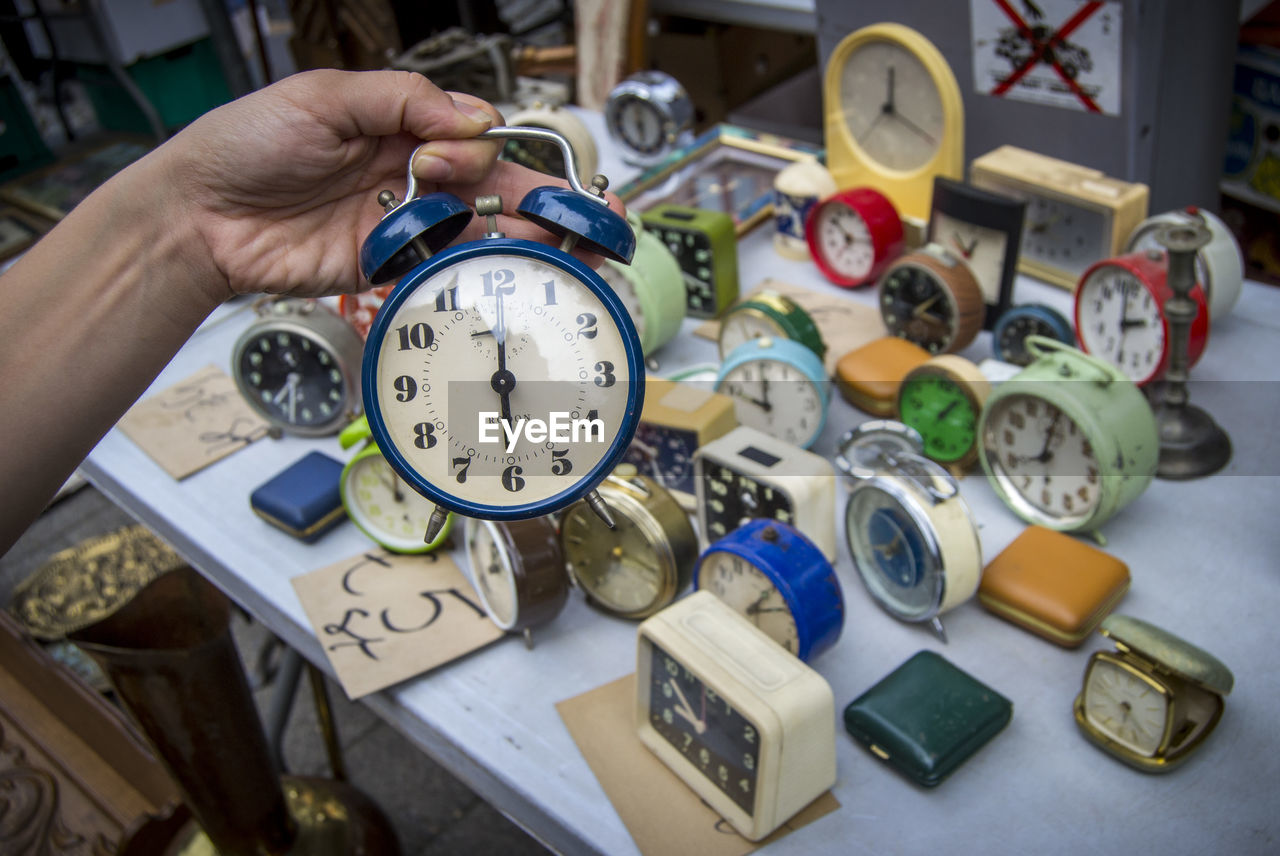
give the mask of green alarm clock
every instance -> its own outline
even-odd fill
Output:
[[[659,237],[679,263],[686,291],[687,314],[697,317],[716,317],[736,300],[739,290],[737,259],[736,232],[732,216],[726,213],[677,204],[661,204],[650,209],[641,215],[645,228]]]
[[[979,459],[996,493],[1016,514],[1031,523],[1061,531],[1096,530],[1104,522],[1139,496],[1154,478],[1159,455],[1159,438],[1155,418],[1141,390],[1115,367],[1047,337],[1031,336],[1025,342],[1035,361],[999,386],[988,400],[979,425]]]
[[[734,305],[727,311],[721,321],[718,339],[720,356],[723,361],[737,346],[751,339],[766,337],[782,338],[797,342],[812,350],[820,359],[825,356],[826,347],[816,324],[810,314],[791,298],[770,290],[763,290]]]
[[[389,551],[399,553],[425,553],[435,549],[447,540],[452,529],[453,515],[449,514],[440,530],[432,540],[426,542],[422,536],[437,505],[411,489],[393,470],[372,438],[371,430],[366,416],[360,416],[339,433],[341,448],[348,449],[361,443],[365,444],[342,470],[339,486],[342,501],[349,517],[370,538]]]
[[[636,250],[629,266],[607,258],[598,271],[622,301],[636,327],[643,353],[649,355],[671,340],[679,331],[686,314],[686,293],[680,264],[660,237],[644,229],[641,218],[633,212],[628,212],[627,219],[637,237]]]
[[[923,452],[930,458],[948,467],[956,474],[963,474],[977,459],[978,422],[992,386],[976,365],[962,357],[948,354],[934,357],[909,372],[901,383],[897,400],[898,417],[902,422],[919,432],[923,439]]]

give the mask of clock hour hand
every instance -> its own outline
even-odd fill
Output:
[[[669,678],[668,683],[673,689],[679,698],[679,704],[673,708],[675,712],[690,722],[694,726],[696,733],[701,734],[706,730],[706,726],[703,720],[693,713],[692,708],[679,684],[673,678]]]
[[[975,236],[967,245],[962,241],[958,232],[953,232],[952,239],[955,246],[961,253],[965,259],[970,259],[977,246],[978,240]]]

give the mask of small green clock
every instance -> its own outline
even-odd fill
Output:
[[[1031,336],[1026,345],[1035,358],[1031,365],[1000,385],[989,398],[979,425],[979,459],[997,495],[1019,516],[1028,522],[1061,531],[1093,531],[1143,492],[1155,476],[1159,453],[1159,438],[1155,418],[1141,390],[1117,368],[1050,338]]]
[[[764,290],[732,306],[721,321],[718,342],[722,361],[738,346],[750,339],[769,337],[788,339],[806,346],[821,359],[825,356],[826,348],[816,324],[807,311],[789,297],[770,290]]]
[[[607,258],[598,271],[622,301],[636,327],[643,353],[648,356],[668,342],[678,333],[686,314],[686,295],[680,263],[657,234],[645,230],[639,216],[629,211],[627,219],[636,235],[636,251],[629,266]]]
[[[448,540],[455,517],[450,513],[435,538],[426,542],[422,536],[437,505],[407,486],[392,469],[373,440],[367,418],[362,415],[339,433],[339,442],[345,450],[364,442],[362,447],[343,469],[339,484],[342,501],[349,517],[366,535],[391,552],[411,554],[430,552]]]
[[[716,317],[737,298],[739,290],[737,259],[736,232],[732,216],[727,213],[674,204],[661,204],[642,214],[644,226],[660,238],[678,261],[685,284],[687,314],[697,317]]]
[[[899,387],[898,404],[899,420],[919,432],[924,442],[923,452],[930,458],[951,468],[953,472],[964,473],[977,459],[978,422],[985,402],[990,394],[990,383],[975,364],[952,354],[933,358],[910,372]]]

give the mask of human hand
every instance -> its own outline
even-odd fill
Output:
[[[509,213],[532,187],[561,182],[517,165],[495,161],[502,143],[473,137],[503,119],[494,107],[475,97],[440,90],[421,75],[405,72],[349,72],[321,70],[296,75],[204,115],[157,152],[165,179],[180,198],[165,218],[182,218],[193,236],[190,263],[224,299],[235,294],[258,292],[311,296],[350,293],[369,287],[358,266],[359,246],[384,213],[375,197],[384,188],[402,196],[409,156],[426,140],[412,165],[421,194],[443,189],[471,204],[478,195],[498,193]],[[498,227],[509,235],[558,244],[547,232],[513,214],[503,214]],[[483,220],[475,218],[458,240],[474,239],[484,232]],[[595,265],[600,259],[580,250],[574,254]],[[611,196],[611,207],[621,212],[621,204]]]

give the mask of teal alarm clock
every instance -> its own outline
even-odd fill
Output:
[[[820,358],[806,346],[790,340],[765,336],[746,341],[731,352],[721,367],[715,382],[715,390],[733,397],[739,423],[753,427],[777,438],[804,448],[811,446],[824,429],[830,394],[830,383]]]
[[[573,152],[563,137],[543,129],[494,127],[482,136],[555,142],[564,154],[569,187],[535,187],[515,207],[515,212],[558,238],[558,246],[505,236],[497,227],[504,203],[496,196],[478,196],[475,211],[488,221],[482,238],[450,246],[474,214],[458,197],[440,191],[420,197],[410,168],[404,202],[387,189],[377,195],[387,213],[361,245],[360,267],[372,284],[400,280],[374,320],[365,346],[362,387],[372,436],[391,466],[408,485],[436,504],[425,538],[434,541],[449,511],[484,520],[515,520],[549,515],[586,496],[593,510],[611,523],[606,505],[594,490],[625,454],[642,414],[645,373],[640,343],[630,316],[612,289],[596,272],[569,253],[574,246],[625,262],[635,251],[635,237],[624,218],[610,210],[602,192],[607,180],[597,175],[589,192],[579,183]]]
[[[749,522],[711,544],[702,554],[694,570],[694,589],[710,591],[803,661],[808,661],[837,643],[844,623],[843,592],[833,567],[819,549],[795,528],[779,521],[760,519]]]
[[[639,216],[630,211],[626,217],[637,237],[635,253],[629,265],[607,258],[598,271],[622,301],[635,325],[643,353],[647,356],[659,349],[677,334],[686,315],[686,293],[680,264],[664,242],[656,235],[645,230]]]
[[[1093,531],[1144,492],[1155,475],[1159,454],[1159,438],[1155,419],[1144,395],[1131,380],[1110,364],[1047,337],[1031,336],[1026,341],[1034,362],[995,389],[988,400],[979,423],[979,460],[995,492],[1008,507],[1027,522],[1062,531]]]
[[[736,228],[732,216],[724,212],[668,203],[653,207],[642,215],[644,227],[659,237],[679,263],[685,285],[687,314],[696,317],[716,317],[738,297],[739,289]]]

